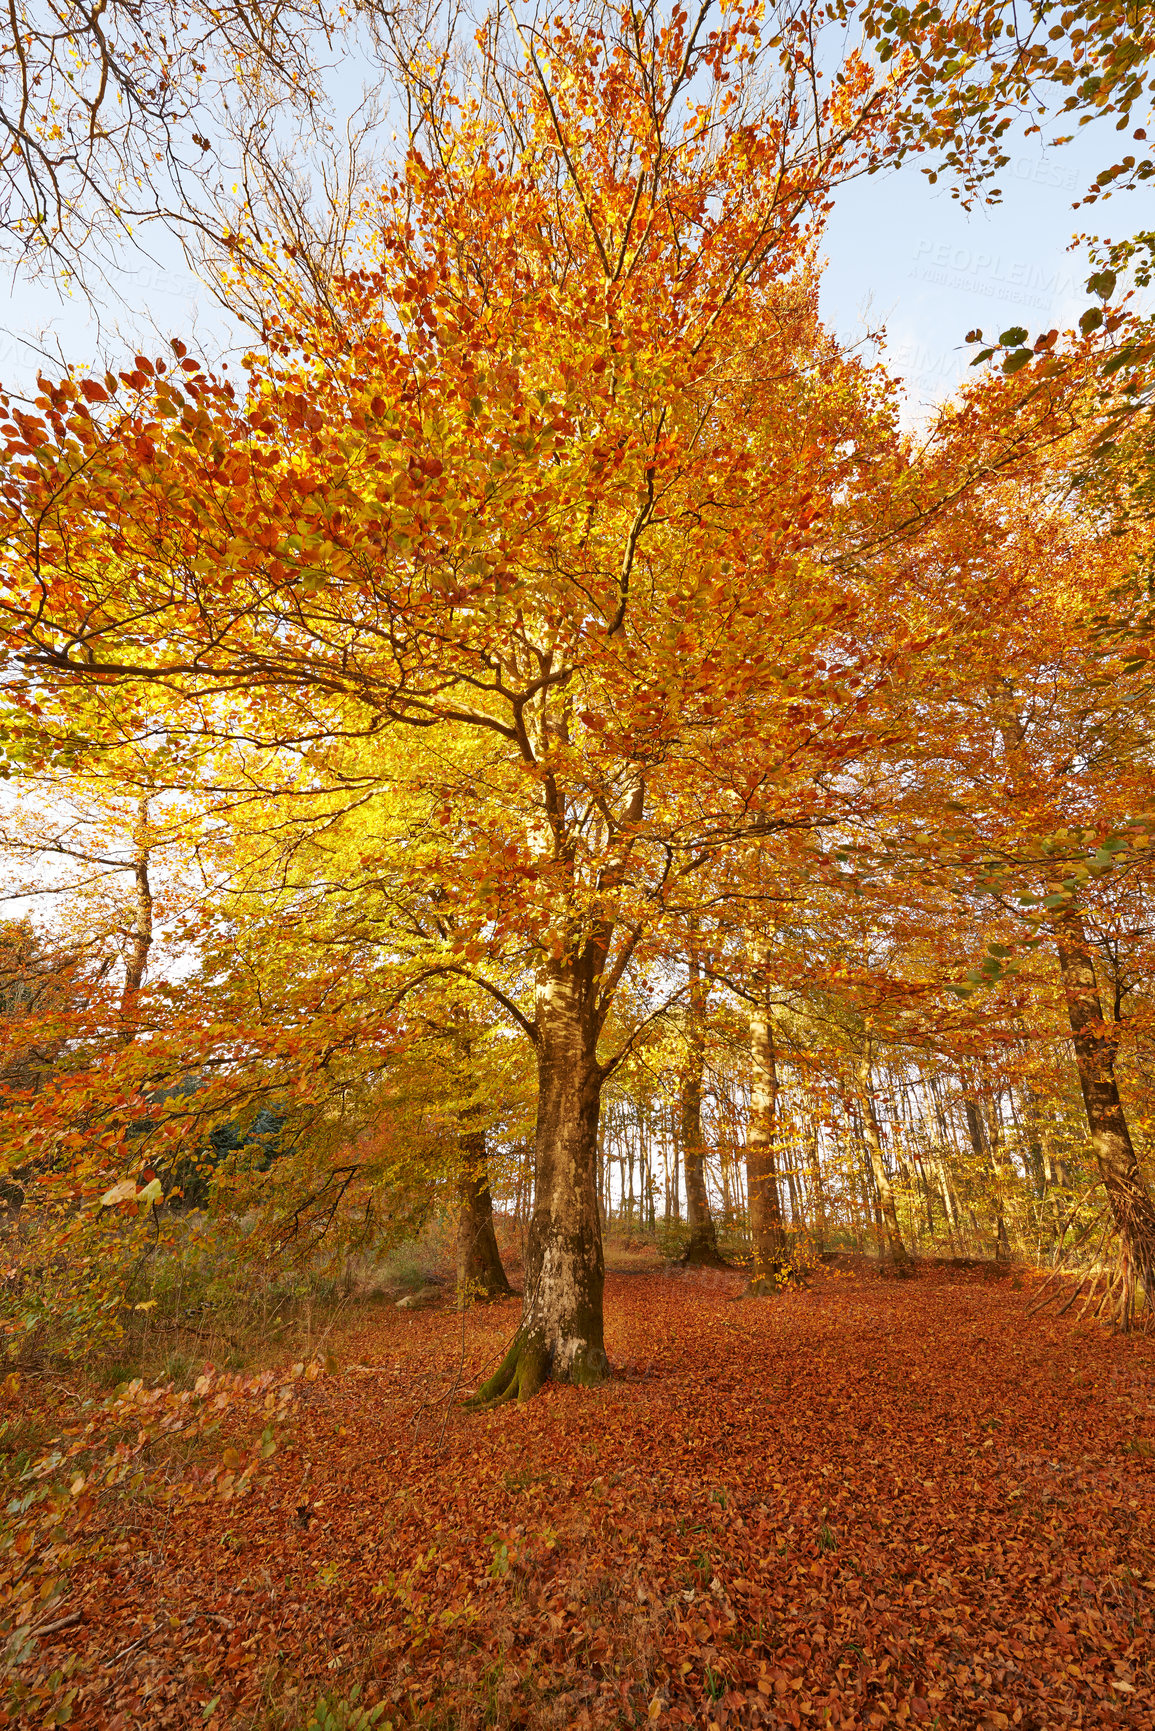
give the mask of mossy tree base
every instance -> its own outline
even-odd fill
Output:
[[[588,1345],[573,1350],[563,1373],[558,1372],[556,1355],[551,1355],[540,1333],[522,1330],[517,1335],[499,1367],[465,1404],[473,1410],[487,1409],[515,1400],[520,1404],[529,1400],[538,1392],[552,1372],[557,1379],[583,1387],[596,1387],[607,1379],[609,1370],[604,1351]]]

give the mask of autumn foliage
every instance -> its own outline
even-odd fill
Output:
[[[0,929],[0,1309],[11,1500],[2,1577],[13,1723],[260,1723],[262,1711],[313,1723],[1100,1724],[1150,1721],[1146,1395],[1155,1300],[1150,888],[1155,811],[1148,426],[1152,333],[1122,289],[1145,238],[1114,250],[1076,332],[1003,331],[957,396],[914,429],[883,359],[843,345],[818,316],[823,224],[837,193],[918,151],[973,197],[999,169],[1008,106],[1062,100],[1129,119],[1145,85],[1146,9],[1114,37],[1106,9],[1009,38],[1003,8],[869,9],[758,6],[634,11],[597,2],[552,13],[360,13],[407,120],[388,167],[332,211],[328,231],[259,126],[244,133],[245,197],[199,225],[202,269],[250,334],[240,363],[199,357],[184,338],[108,370],[58,368],[1,400],[2,855],[19,908]],[[265,104],[285,79],[312,113],[314,60],[273,20],[236,75]],[[437,1307],[452,1296],[455,1320],[372,1316],[371,1302]],[[145,115],[169,152],[184,121],[146,96]],[[1130,157],[1100,175],[1094,196],[1147,170]],[[68,162],[47,153],[27,184],[56,186]],[[147,1588],[163,1553],[170,1597],[161,1618]]]

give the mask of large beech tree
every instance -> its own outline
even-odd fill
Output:
[[[417,83],[409,157],[365,216],[360,262],[310,300],[292,257],[237,244],[236,291],[263,309],[265,341],[239,386],[203,370],[177,345],[179,366],[141,357],[118,378],[46,381],[34,415],[9,411],[3,611],[16,703],[32,712],[38,684],[150,683],[171,706],[173,727],[292,755],[349,791],[378,785],[381,732],[409,730],[407,779],[446,838],[420,855],[443,914],[413,975],[456,972],[489,991],[533,1043],[539,1072],[534,1197],[521,1332],[481,1398],[529,1395],[546,1375],[595,1382],[606,1370],[595,1152],[601,1088],[637,1030],[610,1018],[622,984],[656,952],[671,908],[683,922],[700,885],[726,885],[725,858],[759,841],[768,871],[822,869],[813,838],[848,820],[864,792],[887,685],[916,667],[922,622],[903,607],[910,561],[891,543],[906,461],[883,382],[840,353],[818,324],[809,258],[832,186],[887,159],[894,90],[854,54],[826,81],[806,7],[764,42],[757,7],[694,14],[595,9],[482,31],[473,72],[454,90]]]

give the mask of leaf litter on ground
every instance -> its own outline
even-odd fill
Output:
[[[901,1283],[839,1273],[776,1299],[738,1302],[738,1276],[675,1271],[614,1273],[607,1278],[607,1345],[617,1373],[597,1392],[550,1385],[531,1403],[472,1415],[460,1407],[517,1325],[517,1302],[453,1312],[371,1313],[341,1341],[342,1368],[308,1388],[269,1482],[242,1503],[201,1502],[164,1511],[123,1499],[103,1506],[117,1546],[73,1575],[67,1610],[81,1619],[40,1638],[39,1664],[59,1672],[74,1726],[306,1726],[315,1701],[359,1700],[396,1727],[794,1726],[1063,1727],[1155,1728],[1155,1342],[1024,1314],[1024,1294],[972,1274],[929,1274]]]

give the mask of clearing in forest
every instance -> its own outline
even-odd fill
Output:
[[[637,1270],[609,1274],[606,1311],[613,1380],[595,1392],[551,1384],[531,1404],[472,1415],[460,1406],[517,1326],[516,1301],[467,1312],[372,1312],[344,1335],[337,1368],[309,1389],[268,1482],[244,1501],[163,1513],[118,1499],[116,1558],[74,1585],[82,1622],[43,1640],[46,1661],[72,1666],[74,1726],[308,1726],[320,1697],[382,1706],[378,1726],[782,1726],[1155,1727],[1155,1342],[1026,1316],[1015,1281],[926,1271],[909,1283],[836,1273],[772,1302],[738,1301],[738,1276]],[[357,1725],[356,1713],[338,1708],[330,1724]]]

